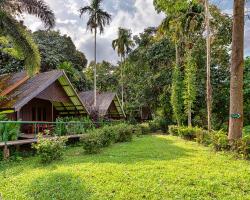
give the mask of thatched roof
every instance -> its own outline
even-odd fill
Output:
[[[117,111],[121,118],[125,118],[125,114],[122,108],[118,97],[116,93],[110,92],[105,92],[101,93],[97,92],[96,103],[96,108],[98,111],[99,116],[103,117],[108,114],[108,111],[113,101],[114,105],[115,104]],[[80,92],[79,95],[82,100],[86,106],[90,113],[94,108],[94,91],[87,91],[85,92]]]
[[[27,75],[23,72],[12,74],[4,75],[0,76],[0,90],[1,88],[0,95],[1,99],[0,100],[0,110],[12,109],[15,111],[19,110],[32,99],[38,96],[52,84],[58,81],[60,85],[63,89],[70,100],[71,107],[74,106],[76,111],[83,113],[87,112],[85,106],[74,89],[63,70],[54,70],[52,71],[37,74],[32,77],[25,78]],[[56,109],[58,103],[59,103],[58,108],[63,106],[61,102],[56,102],[54,105]],[[17,81],[19,84],[13,87]],[[5,94],[5,95],[1,97],[1,92]],[[58,110],[61,112],[63,110]],[[47,99],[50,100],[52,99]]]

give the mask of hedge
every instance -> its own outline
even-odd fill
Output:
[[[183,139],[196,141],[197,142],[206,146],[212,146],[214,150],[219,151],[230,151],[228,150],[235,152],[240,156],[246,159],[250,159],[250,135],[243,136],[243,138],[233,141],[229,141],[227,135],[227,133],[221,130],[219,131],[213,131],[209,133],[208,131],[197,127],[184,127],[186,126],[179,127],[175,125],[170,125],[168,128],[170,134],[176,136],[182,137]]]

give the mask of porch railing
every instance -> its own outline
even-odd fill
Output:
[[[39,133],[44,135],[45,136],[62,136],[73,135],[84,134],[88,131],[92,129],[101,127],[105,125],[109,125],[119,123],[119,121],[111,121],[89,122],[72,121],[68,122],[48,122],[28,121],[0,121],[0,142],[4,142],[11,141],[23,138],[30,139],[36,138],[38,134]]]

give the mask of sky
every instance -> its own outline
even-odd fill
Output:
[[[116,53],[112,48],[111,43],[117,36],[118,27],[124,27],[132,30],[134,35],[138,34],[148,27],[153,26],[158,26],[165,15],[156,13],[153,4],[153,0],[103,0],[102,8],[112,15],[112,21],[110,25],[105,27],[105,31],[103,35],[98,35],[97,42],[97,60],[99,61],[106,60],[115,64],[118,60]],[[56,17],[56,25],[55,30],[59,30],[62,34],[66,34],[70,36],[78,49],[84,53],[89,61],[93,60],[94,56],[93,47],[94,42],[92,33],[86,30],[86,23],[89,16],[85,15],[81,18],[79,16],[79,8],[89,4],[90,0],[45,0],[54,12]],[[30,16],[25,16],[24,19],[26,25],[33,31],[35,31],[42,28],[42,23],[34,17]],[[225,12],[231,14],[233,5],[232,0],[211,0],[211,2],[217,4]],[[245,55],[250,55],[250,19],[246,23],[245,46]],[[250,2],[248,2],[246,6],[250,8]]]

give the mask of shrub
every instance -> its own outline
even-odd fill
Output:
[[[231,149],[230,148],[229,141],[227,137],[227,134],[225,132],[221,131],[216,131],[218,132],[214,132],[211,134],[212,144],[213,146],[216,151],[227,150]]]
[[[111,127],[113,131],[114,131],[116,135],[115,142],[128,142],[132,140],[133,132],[133,125],[128,125],[130,124],[121,123],[123,124],[119,124]]]
[[[194,140],[196,137],[196,132],[202,130],[196,127],[179,127],[178,132],[179,135],[183,138],[189,140]]]
[[[86,153],[90,154],[99,153],[102,147],[107,147],[116,142],[126,142],[131,141],[134,134],[138,135],[141,134],[141,129],[139,126],[129,125],[131,124],[120,123],[120,124],[109,126],[108,125],[98,129],[95,129],[89,132],[87,136],[84,137],[83,136],[81,140],[82,142]]]
[[[234,151],[240,155],[245,159],[250,159],[250,136],[248,135],[240,139],[236,140],[235,140],[232,142],[230,142],[231,146],[231,150]]]
[[[246,136],[245,136],[242,138],[242,142],[240,148],[240,153],[242,154],[245,159],[250,159],[250,135]]]
[[[208,131],[201,129],[197,129],[196,134],[196,141],[200,144],[206,145],[207,146],[211,144],[212,143],[211,138],[211,136]]]
[[[164,120],[166,119],[160,117],[156,117],[155,119],[149,122],[149,126],[151,131],[153,132],[161,130],[162,132],[166,133],[169,124],[168,124],[167,120]]]
[[[6,141],[17,140],[20,134],[20,124],[12,123],[1,123],[0,126],[0,142],[2,141]],[[0,121],[9,121],[6,115],[0,115]]]
[[[246,125],[243,129],[243,136],[245,136],[250,135],[250,126],[248,125],[247,127]]]
[[[140,125],[133,125],[132,132],[133,135],[140,136],[142,135],[142,129]]]
[[[104,126],[104,127],[100,129],[99,128],[97,132],[99,132],[100,138],[101,143],[102,147],[106,147],[110,145],[115,142],[116,136],[116,134],[112,128],[112,126]]]
[[[168,130],[170,134],[174,136],[178,136],[179,134],[178,129],[179,131],[179,127],[175,125],[170,125],[169,127],[168,125]]]
[[[37,144],[33,144],[32,147],[37,150],[37,153],[40,157],[42,163],[49,163],[55,160],[59,160],[62,159],[63,154],[63,150],[65,146],[66,138],[62,137],[59,137],[45,138],[41,135],[38,135],[38,139]]]
[[[142,134],[145,135],[149,134],[151,132],[150,129],[149,124],[147,123],[143,123],[139,125],[141,129]]]
[[[94,129],[95,127],[94,123],[92,122],[90,118],[86,117],[66,117],[62,118],[57,118],[56,122],[58,122],[54,130],[55,135],[62,135],[79,134],[83,134],[90,130]]]
[[[82,144],[83,142],[83,147],[86,153],[89,154],[95,154],[100,152],[102,146],[101,142],[101,138],[100,135],[97,130],[96,130],[92,132],[88,135],[81,138]]]

